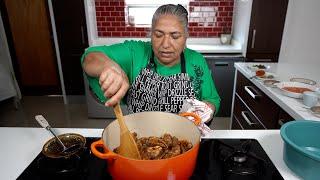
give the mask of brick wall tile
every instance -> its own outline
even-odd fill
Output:
[[[135,31],[135,28],[133,27],[126,27],[126,31]]]
[[[116,17],[116,21],[123,22],[125,21],[125,18],[120,16],[118,17]]]
[[[101,22],[105,21],[105,17],[97,17],[97,21],[100,22]]]
[[[120,12],[111,12],[111,16],[115,17],[119,17],[120,16]]]
[[[120,27],[120,22],[112,22],[111,25],[114,26]]]
[[[106,16],[110,16],[111,13],[107,11],[102,11],[104,12],[100,12],[100,15],[106,17]],[[97,13],[99,13],[98,11]]]
[[[107,26],[106,31],[110,31],[111,33],[111,31],[115,31],[115,27],[108,27]]]
[[[109,36],[110,37],[111,36],[111,32],[102,32],[103,36]]]
[[[117,1],[113,2],[112,0],[110,3],[110,6],[120,6],[120,3]]]
[[[105,2],[100,2],[100,6],[109,6],[109,2],[103,1]]]
[[[111,32],[111,35],[114,37],[119,37],[121,34],[121,32]]]
[[[126,37],[130,37],[131,33],[129,32],[123,31],[122,33],[121,31],[121,36]]]
[[[105,9],[105,7],[96,7],[96,11],[99,12],[106,10]]]
[[[125,27],[116,27],[116,31],[125,31]]]
[[[132,36],[140,37],[140,32],[134,32],[136,31],[132,32],[131,33]]]
[[[105,8],[105,11],[111,11],[109,12],[115,11],[115,7],[107,6],[103,8]]]
[[[144,30],[146,29],[142,28],[137,27],[136,30],[137,31],[146,31]]]
[[[108,27],[106,26],[111,26],[111,23],[109,22],[102,22],[101,25],[102,26]]]
[[[106,17],[106,21],[115,21],[117,19],[114,17]]]
[[[118,6],[120,7],[115,7],[115,11],[124,11],[124,7]]]
[[[189,21],[188,28],[190,37],[218,37],[223,31],[231,32],[233,11],[234,0],[190,0],[189,5]],[[149,34],[150,28],[138,27],[133,27],[127,24],[126,19],[126,9],[125,0],[95,0],[96,16],[98,32],[98,37],[145,37]]]

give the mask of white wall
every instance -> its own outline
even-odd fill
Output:
[[[252,1],[254,0],[235,0],[234,3],[233,25],[232,31],[233,37],[233,39],[242,44],[242,52],[243,56],[245,56],[247,47],[248,36],[250,23],[251,12],[252,6]]]
[[[320,1],[318,0],[289,0],[288,8],[282,42],[279,59],[279,62],[284,63],[311,63],[315,66],[320,67],[320,28]]]

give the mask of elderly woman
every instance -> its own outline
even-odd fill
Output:
[[[153,15],[151,31],[151,42],[135,41],[126,41],[122,43],[108,46],[91,47],[87,49],[82,58],[83,64],[83,68],[87,75],[91,88],[100,100],[107,106],[113,106],[123,99],[131,113],[145,111],[162,111],[175,113],[179,112],[185,99],[195,99],[204,102],[212,108],[213,112],[217,112],[220,104],[220,98],[217,92],[209,70],[205,60],[201,54],[185,47],[188,34],[188,14],[186,10],[183,6],[169,4],[160,6]]]

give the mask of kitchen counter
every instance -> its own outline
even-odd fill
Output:
[[[304,104],[302,103],[302,99],[297,99],[293,98],[283,95],[280,89],[265,86],[262,81],[256,78],[250,78],[256,73],[247,67],[252,67],[253,64],[263,64],[270,67],[269,72],[275,73],[275,79],[281,81],[290,81],[290,78],[297,77],[301,78],[305,78],[313,80],[317,82],[317,86],[319,87],[319,79],[320,75],[319,72],[318,67],[312,67],[312,65],[305,64],[283,63],[235,63],[236,70],[240,72],[246,77],[262,91],[268,96],[285,111],[296,120],[302,120],[300,119],[320,121],[320,118],[313,115],[310,111],[306,109]]]
[[[218,38],[188,38],[187,41],[187,47],[196,51],[200,53],[237,53],[242,54],[242,44],[234,40],[233,39],[231,44],[224,45],[220,43],[220,39]],[[125,40],[150,41],[150,38],[98,38],[93,40],[94,41],[90,43],[90,46],[107,45],[111,45],[117,43],[121,43],[125,41]]]
[[[220,45],[222,44],[213,45],[203,44],[187,44],[187,47],[191,49],[195,50],[200,53],[242,53],[242,49],[240,44]]]
[[[7,180],[16,179],[33,160],[38,155],[42,148],[42,145],[51,137],[50,133],[42,128],[14,128],[0,127],[0,136],[1,152],[0,159],[1,179]],[[295,175],[285,164],[283,160],[283,142],[280,136],[279,130],[216,130],[204,138],[253,138],[258,140],[284,179],[296,180],[300,178]],[[90,137],[100,137],[102,133],[103,129],[74,129],[60,128],[54,130],[59,134],[70,132],[82,134],[83,136]]]

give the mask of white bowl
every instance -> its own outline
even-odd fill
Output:
[[[281,83],[277,83],[276,85],[281,91],[284,95],[295,98],[302,98],[303,92],[299,93],[301,92],[296,92],[290,91],[286,89],[283,88],[287,87],[292,88],[294,87],[299,88],[306,88],[310,90],[308,91],[316,91],[316,86],[311,85],[303,83],[297,82],[279,82]]]

